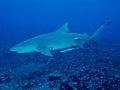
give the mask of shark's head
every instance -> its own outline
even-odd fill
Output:
[[[10,47],[10,51],[16,52],[19,53],[25,53],[34,52],[36,47],[35,45],[29,44],[25,45],[27,44],[21,43],[23,44],[19,44],[11,48]]]

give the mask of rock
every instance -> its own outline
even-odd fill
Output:
[[[114,75],[114,77],[120,79],[120,75]]]
[[[62,74],[58,73],[51,73],[48,75],[48,79],[49,81],[60,80],[60,79],[62,76]]]
[[[22,84],[18,86],[18,88],[27,89],[29,89],[33,87],[33,84],[31,82],[25,81],[23,82],[25,83],[20,83]]]
[[[58,80],[62,77],[58,76],[49,76],[48,79],[50,81]]]
[[[59,90],[74,90],[73,87],[66,83],[62,83],[60,86]]]

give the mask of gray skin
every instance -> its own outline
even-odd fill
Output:
[[[47,56],[53,56],[53,53],[52,55],[51,50],[59,50],[61,52],[65,52],[76,49],[81,48],[83,48],[84,43],[95,38],[99,35],[100,31],[104,28],[104,24],[99,26],[95,31],[92,36],[90,36],[86,33],[83,34],[75,33],[70,32],[68,28],[68,23],[65,23],[63,26],[54,32],[52,32],[45,34],[36,36],[32,38],[26,40],[16,45],[11,48],[10,47],[10,51],[11,51],[19,53],[24,53],[39,52],[44,55]]]

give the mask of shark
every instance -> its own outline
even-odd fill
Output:
[[[30,38],[22,42],[21,42],[14,46],[10,48],[10,51],[18,53],[27,53],[38,52],[46,56],[54,56],[52,52],[53,51],[57,50],[61,53],[67,52],[73,50],[81,48],[84,48],[84,44],[89,41],[92,40],[93,40],[98,36],[101,31],[105,26],[105,25],[109,23],[104,23],[98,26],[92,35],[89,35],[88,32],[83,33],[83,34],[71,32],[68,27],[68,22],[67,22],[64,24],[59,28],[55,31],[40,35]]]

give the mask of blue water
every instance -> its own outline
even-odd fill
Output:
[[[0,33],[1,33],[0,37],[0,41],[1,45],[9,46],[14,45],[14,43],[24,40],[32,36],[38,35],[41,33],[45,33],[49,32],[54,31],[60,27],[63,23],[68,22],[69,22],[69,27],[71,31],[78,32],[85,32],[87,28],[91,28],[91,32],[93,32],[97,26],[105,21],[110,20],[112,21],[112,24],[104,29],[101,34],[101,38],[105,38],[115,40],[120,40],[119,32],[120,28],[119,26],[120,20],[120,12],[119,14],[120,7],[120,3],[119,1],[105,0],[96,1],[96,0],[70,0],[34,0],[25,0],[27,1],[19,0],[14,0],[10,1],[6,0],[2,1],[0,1]],[[4,42],[3,40],[4,38]]]
[[[53,90],[57,87],[57,90],[72,90],[72,86],[74,86],[79,90],[104,90],[100,88],[104,88],[106,90],[120,90],[120,76],[119,72],[120,66],[120,25],[120,0],[1,0],[0,3],[0,59],[1,57],[0,64],[0,90],[10,90],[10,87],[6,88],[5,86],[11,86],[12,90],[23,89],[29,89],[29,90],[37,88],[37,90],[51,90],[50,87]],[[23,54],[19,54],[13,53],[8,51],[10,47],[22,41],[37,35],[46,33],[54,31],[61,27],[64,23],[69,22],[69,29],[73,32],[82,33],[86,32],[89,27],[90,29],[90,35],[95,31],[96,27],[105,22],[103,21],[109,21],[113,22],[109,25],[106,25],[104,29],[103,29],[98,37],[97,45],[92,45],[92,47],[88,47],[84,49],[77,50],[68,52],[63,54],[55,53],[55,57],[51,58],[42,55],[38,53]],[[88,78],[92,78],[98,75],[96,81],[99,85],[95,85],[95,81],[93,80],[92,86],[88,88],[89,82]],[[54,71],[62,72],[63,75],[53,76],[48,74],[55,73]],[[77,83],[76,85],[70,85],[70,79]],[[117,85],[116,88],[110,85]],[[34,80],[38,84],[34,85]],[[101,77],[103,84],[100,83]],[[49,85],[46,80],[46,76],[49,83]],[[44,65],[49,62],[51,62],[47,65]],[[111,79],[109,78],[113,78],[113,82]],[[42,87],[39,89],[36,87]],[[59,81],[60,83],[55,84]],[[19,77],[19,72],[21,74]],[[81,87],[77,87],[77,85],[80,86]],[[113,73],[113,76],[110,74]],[[24,80],[21,78],[24,77]],[[63,70],[65,67],[65,71]],[[27,83],[27,85],[23,85]],[[81,84],[78,82],[82,82]],[[72,80],[74,79],[77,81]],[[39,69],[37,69],[40,68],[40,72]],[[26,71],[21,71],[24,70]],[[104,80],[109,80],[107,81]]]

